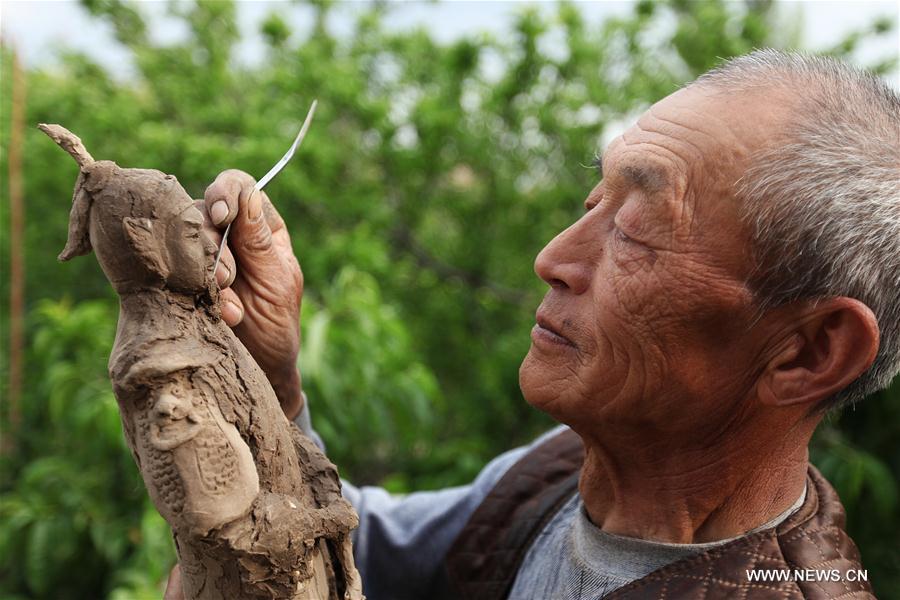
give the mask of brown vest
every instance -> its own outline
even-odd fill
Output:
[[[671,563],[607,595],[606,600],[650,600],[739,598],[743,600],[786,599],[874,599],[871,587],[867,581],[748,581],[746,571],[767,569],[792,570],[799,569],[838,570],[842,576],[849,570],[862,570],[858,549],[844,530],[845,513],[835,491],[814,467],[809,466],[806,499],[800,508],[777,527],[746,536],[702,553]],[[446,560],[447,597],[474,600],[502,600],[508,597],[519,568],[532,542],[552,517],[577,489],[578,476],[583,460],[583,448],[580,438],[570,430],[566,430],[537,447],[522,458],[504,475],[474,513],[448,553]]]

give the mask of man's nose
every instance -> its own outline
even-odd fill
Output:
[[[597,254],[602,251],[599,235],[593,237],[589,235],[589,230],[583,218],[557,236],[538,254],[534,266],[535,273],[555,289],[568,290],[576,294],[582,294],[589,288],[594,265],[597,259]]]

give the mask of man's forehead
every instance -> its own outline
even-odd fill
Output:
[[[633,126],[611,142],[604,153],[602,171],[604,177],[613,175],[650,191],[671,185],[681,178],[725,178],[719,182],[729,186],[741,174],[752,154],[771,142],[785,111],[760,97],[758,93],[688,88],[678,91],[655,104],[642,115]]]

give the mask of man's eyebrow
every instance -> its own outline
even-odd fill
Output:
[[[663,170],[654,166],[648,166],[626,165],[621,170],[622,175],[633,184],[651,193],[660,191],[664,189],[668,186],[668,178]]]

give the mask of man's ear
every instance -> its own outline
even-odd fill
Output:
[[[123,222],[123,229],[131,247],[135,253],[150,272],[165,281],[168,276],[168,270],[162,257],[160,248],[154,235],[153,221],[145,218],[124,217]]]
[[[846,388],[873,364],[879,345],[879,331],[877,320],[869,307],[855,299],[841,297],[818,302],[810,307],[795,322],[792,329],[783,340],[758,380],[757,389],[760,400],[767,405],[780,406],[805,404],[813,406]]]

